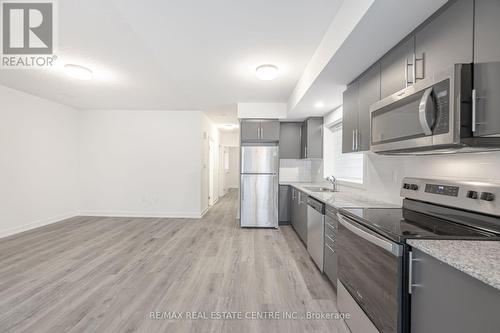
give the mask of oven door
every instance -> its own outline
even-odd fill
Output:
[[[340,281],[352,297],[380,332],[402,332],[403,301],[402,297],[403,287],[403,246],[391,241],[362,226],[358,223],[342,214],[338,214],[339,222],[339,229],[337,237],[338,263],[338,272]],[[342,304],[339,303],[339,308],[342,312]]]
[[[466,65],[455,65],[453,68],[429,78],[390,96],[370,106],[371,134],[371,150],[375,152],[389,152],[394,151],[398,152],[424,150],[453,145],[460,143],[460,115],[456,115],[460,110],[460,104],[455,101],[460,99],[460,89],[455,89],[462,84],[462,74]]]

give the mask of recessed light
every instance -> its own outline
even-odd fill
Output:
[[[256,69],[256,75],[258,79],[267,81],[276,79],[278,77],[279,71],[277,66],[269,64],[263,64],[265,65],[258,66]]]
[[[79,65],[71,64],[66,64],[64,67],[66,74],[71,77],[81,80],[91,80],[93,76],[93,72],[89,69],[85,67]]]
[[[325,106],[324,102],[318,101],[320,102],[316,102],[314,106],[317,108],[323,108]]]

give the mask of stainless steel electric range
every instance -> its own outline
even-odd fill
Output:
[[[353,312],[353,316],[360,317],[348,324],[353,333],[386,332],[409,332],[409,303],[411,291],[411,247],[405,243],[407,239],[451,239],[500,240],[500,182],[461,181],[413,178],[405,178],[401,188],[401,195],[404,199],[402,208],[388,208],[341,209],[338,214],[339,224],[337,243],[339,279],[338,284],[338,300],[339,310]]]

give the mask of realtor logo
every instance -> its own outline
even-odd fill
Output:
[[[56,58],[52,56],[54,49],[54,5],[52,1],[35,2],[28,2],[2,1],[1,7],[2,11],[2,67],[15,67],[19,68],[52,66],[52,61]],[[25,55],[39,55],[29,57]]]

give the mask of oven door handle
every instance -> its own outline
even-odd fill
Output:
[[[430,98],[433,91],[433,87],[429,87],[431,88],[426,89],[421,99],[419,106],[419,119],[422,129],[427,136],[432,135],[432,131],[431,127],[433,125],[429,123],[427,119],[427,106]]]
[[[376,236],[362,229],[355,226],[351,223],[344,217],[342,215],[338,214],[339,223],[353,233],[367,241],[385,250],[398,257],[402,255],[400,246],[394,243]]]

